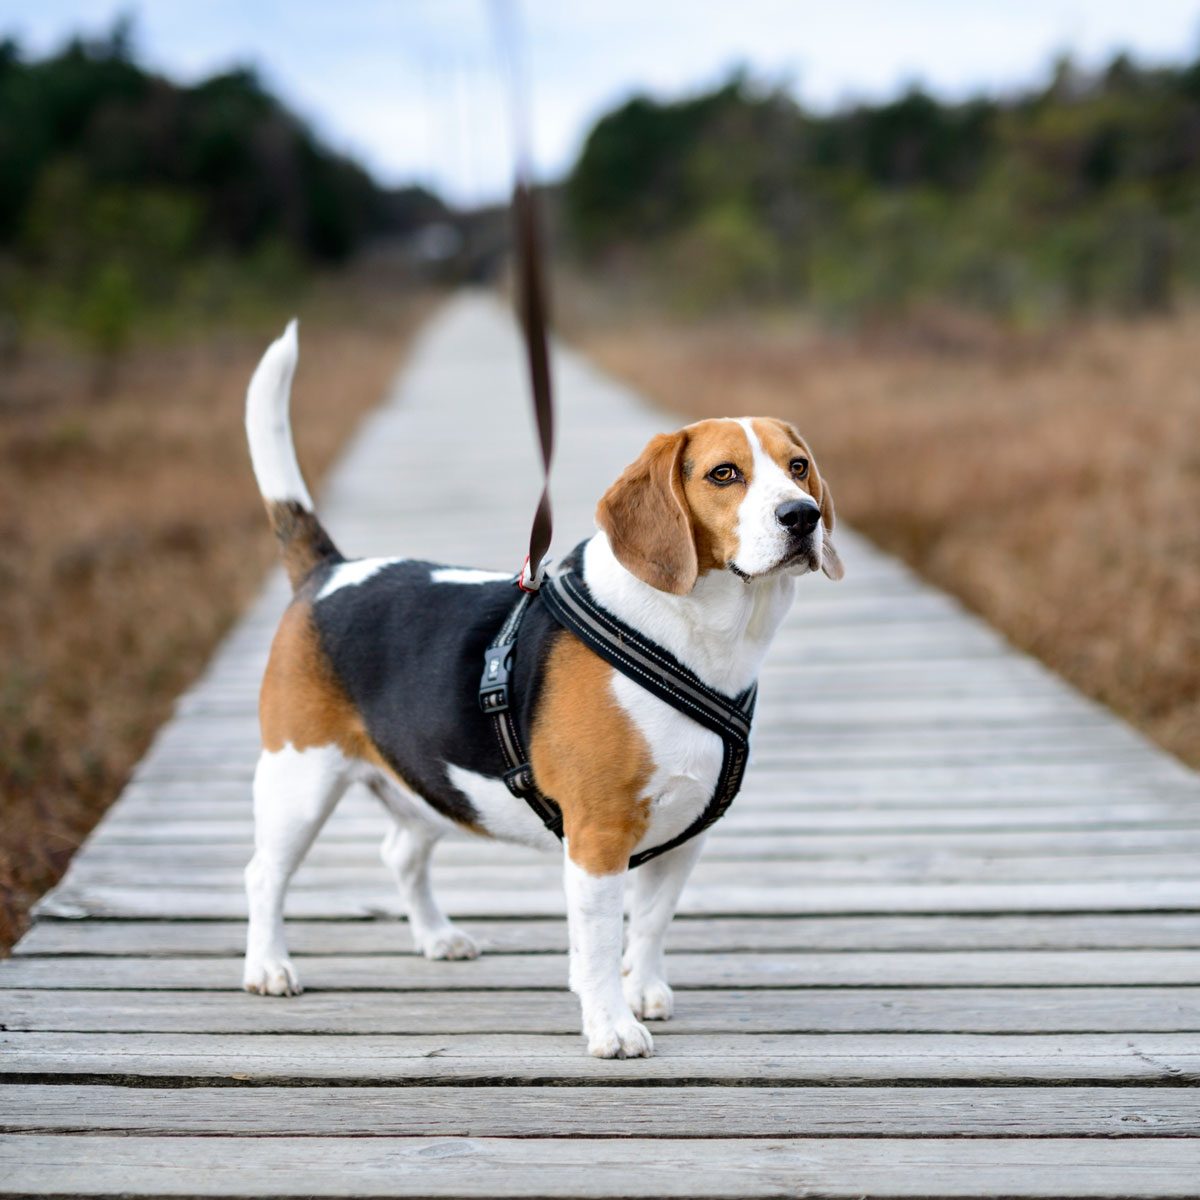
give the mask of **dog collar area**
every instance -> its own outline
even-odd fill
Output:
[[[686,842],[719,821],[739,791],[748,758],[750,731],[758,687],[754,685],[733,699],[711,688],[665,649],[640,634],[598,604],[575,569],[545,579],[536,593],[523,590],[487,651],[478,693],[481,710],[492,718],[505,767],[503,778],[511,794],[525,801],[557,838],[563,838],[562,811],[556,802],[538,789],[513,712],[514,662],[520,626],[531,603],[541,596],[548,615],[621,673],[721,738],[723,748],[722,763],[712,798],[694,822],[673,839],[632,856],[628,866],[632,869]]]

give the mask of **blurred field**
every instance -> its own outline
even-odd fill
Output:
[[[59,877],[71,854],[116,793],[176,696],[195,676],[215,643],[255,592],[275,552],[253,481],[241,423],[244,391],[256,359],[287,313],[257,329],[218,332],[129,350],[116,368],[109,364],[98,392],[94,359],[55,345],[32,346],[4,369],[0,390],[0,743],[0,949],[19,936],[28,906]],[[428,302],[391,294],[335,292],[304,306],[295,405],[298,450],[310,482],[318,481],[361,415],[380,399]]]
[[[796,421],[831,480],[840,515],[980,613],[1012,639],[1194,766],[1200,758],[1200,313],[1140,322],[1099,321],[1037,337],[1004,335],[984,323],[946,316],[898,335],[875,332],[841,338],[797,329],[794,322],[716,320],[687,326],[646,318],[606,324],[579,338],[585,350],[630,383],[689,417],[770,413]]]

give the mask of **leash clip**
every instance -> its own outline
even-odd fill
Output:
[[[527,553],[516,581],[520,591],[530,594],[537,594],[545,577],[546,561],[540,562],[535,576],[530,574],[530,557]]]

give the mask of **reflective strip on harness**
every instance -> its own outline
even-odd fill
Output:
[[[629,865],[632,869],[690,840],[716,822],[728,808],[740,788],[748,757],[748,742],[756,695],[756,685],[734,699],[713,690],[663,648],[640,635],[595,602],[582,579],[572,570],[546,579],[538,593],[522,593],[493,644],[485,652],[485,665],[479,693],[481,709],[493,717],[497,739],[506,768],[503,779],[514,796],[524,799],[552,833],[562,839],[562,814],[557,804],[538,790],[511,711],[510,684],[519,627],[533,595],[542,597],[552,618],[626,676],[720,737],[723,745],[722,763],[714,793],[705,809],[689,827],[668,842],[632,856]]]
[[[596,603],[582,580],[572,571],[546,580],[544,597],[548,610],[558,623],[568,629],[617,669],[723,738],[729,736],[744,741],[748,739],[756,689],[752,687],[734,700],[712,689],[661,647],[645,638]]]

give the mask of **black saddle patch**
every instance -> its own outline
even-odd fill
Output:
[[[314,619],[323,649],[338,679],[365,722],[368,733],[386,762],[415,791],[441,814],[461,824],[477,825],[479,816],[468,798],[450,782],[445,768],[448,762],[489,778],[502,779],[503,767],[491,720],[480,711],[477,694],[481,658],[518,594],[511,579],[473,583],[433,582],[433,574],[442,564],[401,559],[383,566],[362,582],[347,584],[313,603]],[[538,605],[533,607],[522,630],[520,650],[514,661],[518,721],[530,730],[546,659],[555,638],[567,635]],[[338,568],[334,566],[315,571],[310,584],[316,597]]]

